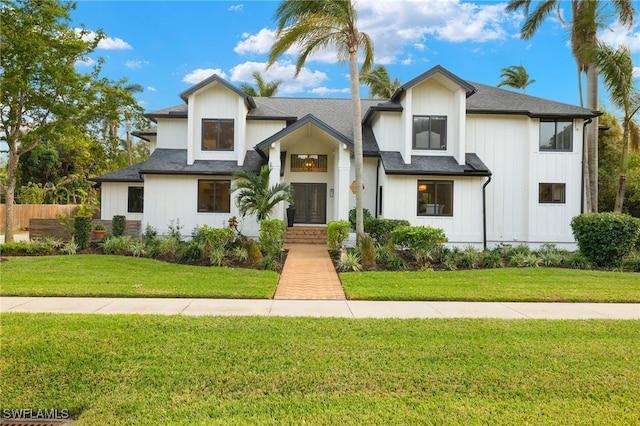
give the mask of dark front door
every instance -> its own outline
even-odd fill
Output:
[[[295,209],[294,223],[319,224],[326,224],[326,203],[327,187],[326,183],[292,183],[291,186],[292,189]]]

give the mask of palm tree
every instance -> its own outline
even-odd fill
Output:
[[[571,0],[572,21],[570,26],[572,51],[577,63],[580,98],[583,106],[580,73],[585,72],[586,76],[587,109],[598,110],[597,73],[597,68],[592,62],[587,52],[597,46],[597,29],[603,26],[602,19],[606,16],[611,16],[603,13],[603,3],[598,0]],[[521,30],[521,36],[525,39],[531,38],[545,19],[555,10],[561,20],[561,0],[511,0],[505,11],[516,11],[522,8],[526,18]],[[587,127],[587,159],[584,172],[585,179],[588,190],[586,194],[586,211],[597,211],[598,191],[597,185],[598,179],[598,151],[597,116]],[[634,0],[615,0],[610,3],[620,23],[631,28],[635,12]],[[536,5],[535,9],[530,11],[532,3]]]
[[[354,144],[356,192],[356,231],[359,240],[364,234],[363,205],[363,154],[358,62],[358,52],[362,50],[364,57],[361,72],[367,72],[373,64],[373,43],[369,36],[357,29],[357,14],[352,0],[312,0],[308,1],[284,0],[277,9],[275,18],[278,23],[275,42],[271,49],[268,62],[269,67],[290,48],[295,46],[300,50],[296,65],[296,77],[299,73],[310,55],[322,49],[333,47],[337,50],[338,60],[349,62],[350,87],[352,104],[352,119]]]
[[[269,176],[271,172],[269,165],[263,165],[258,175],[250,171],[244,171],[238,172],[233,175],[233,187],[231,193],[239,191],[236,200],[240,213],[243,217],[247,214],[256,214],[258,222],[265,219],[268,219],[272,210],[279,202],[284,201],[291,202],[292,198],[289,185],[284,183],[279,183],[269,187]]]
[[[282,80],[278,80],[272,81],[267,83],[259,71],[254,71],[252,74],[255,80],[258,90],[257,90],[252,86],[247,83],[242,83],[239,88],[245,93],[250,96],[257,97],[270,97],[275,96],[278,90],[280,85],[282,84]]]
[[[396,77],[392,82],[388,71],[384,65],[378,65],[366,72],[361,72],[360,77],[360,82],[370,87],[369,88],[369,97],[378,97],[387,99],[391,98],[394,93],[403,83]]]
[[[623,111],[624,115],[622,123],[623,133],[623,138],[618,187],[614,208],[614,212],[621,213],[624,201],[626,176],[628,165],[629,142],[630,136],[630,124],[635,114],[640,108],[640,92],[634,82],[633,71],[633,63],[629,48],[625,46],[621,46],[615,50],[599,42],[598,48],[592,51],[593,61],[598,67],[602,76],[604,84],[610,93],[610,99],[613,105]]]
[[[535,82],[535,80],[529,78],[529,75],[526,70],[522,65],[513,65],[506,68],[502,68],[500,77],[504,79],[496,86],[499,87],[506,86],[521,90],[526,94],[526,87],[531,84]]]

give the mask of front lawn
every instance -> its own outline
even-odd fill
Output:
[[[210,298],[272,298],[280,275],[274,272],[257,270],[193,266],[168,263],[152,259],[121,256],[101,255],[82,255],[68,256],[12,257],[0,264],[0,296],[85,296],[108,297],[187,297]]]
[[[0,362],[3,409],[67,409],[80,425],[219,424],[346,424],[542,424],[549,425],[638,424],[640,369],[640,321],[406,320],[365,320],[261,317],[206,317],[28,314],[2,314],[2,356]]]
[[[640,302],[640,274],[632,273],[554,268],[502,268],[481,270],[421,272],[353,272],[339,274],[348,299],[367,300],[411,300],[484,301],[561,302]]]

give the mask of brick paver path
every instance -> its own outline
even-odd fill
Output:
[[[326,299],[345,300],[345,295],[343,289],[328,253],[326,245],[314,244],[290,244],[285,246],[289,251],[275,294],[274,299]]]

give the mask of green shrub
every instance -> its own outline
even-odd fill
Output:
[[[349,215],[348,216],[352,231],[356,229],[356,209],[354,208],[349,211]],[[363,211],[363,219],[364,223],[373,218],[372,214],[371,213],[368,209],[364,208]]]
[[[196,228],[192,234],[192,240],[196,241],[202,244],[206,252],[210,253],[214,249],[221,249],[226,250],[228,244],[232,242],[235,237],[235,233],[232,229],[227,227],[223,228],[214,228],[205,224],[202,227]]]
[[[53,249],[54,247],[41,241],[14,241],[0,244],[0,255],[7,256],[41,255],[47,255],[53,253]]]
[[[172,256],[176,255],[180,249],[180,241],[172,237],[166,238],[161,238],[157,240],[157,244],[150,248],[152,257],[156,257],[167,256]]]
[[[460,260],[460,264],[464,267],[470,269],[476,269],[481,264],[482,258],[482,254],[476,249],[472,246],[467,246],[463,251]]]
[[[443,230],[426,226],[401,226],[392,230],[392,239],[395,244],[410,248],[415,251],[419,250],[426,251],[432,251],[439,248],[443,244],[447,242],[448,240]]]
[[[135,241],[130,242],[129,249],[131,253],[134,257],[145,257],[147,254],[147,249],[145,244],[144,241],[140,240],[135,240]]]
[[[615,267],[620,265],[622,261],[632,250],[640,232],[640,220],[625,214],[607,213],[588,213],[574,217],[571,222],[571,226],[581,252],[594,264],[601,267]]]
[[[286,229],[285,223],[282,220],[274,219],[272,220],[262,220],[260,223],[259,247],[266,257],[271,257],[278,260],[281,257]]]
[[[70,255],[75,255],[77,252],[78,246],[74,240],[72,239],[64,244],[61,249],[63,253]]]
[[[73,239],[79,249],[83,249],[88,247],[91,240],[92,225],[92,221],[91,217],[87,216],[74,216],[74,230]]]
[[[389,269],[396,270],[403,270],[407,268],[405,261],[397,254],[393,245],[388,242],[388,243],[383,246],[379,246],[375,248],[376,256],[376,261],[382,265]]]
[[[390,240],[392,231],[397,228],[403,226],[410,226],[410,224],[407,220],[393,219],[384,219],[372,218],[365,221],[364,226],[365,232],[371,236],[377,244],[384,245]]]
[[[249,257],[249,253],[247,247],[242,246],[238,246],[233,248],[233,255],[236,260],[243,263],[248,261]]]
[[[262,268],[266,270],[276,271],[280,268],[280,263],[278,262],[278,258],[272,257],[271,255],[267,255],[262,258],[261,264]]]
[[[486,250],[481,253],[481,259],[480,264],[485,268],[500,268],[504,267],[503,259],[500,253],[496,250]]]
[[[194,261],[202,259],[204,256],[205,252],[203,244],[196,241],[189,241],[181,247],[178,253],[179,260],[184,261]]]
[[[327,240],[328,245],[331,250],[339,250],[343,248],[346,240],[348,239],[350,230],[350,226],[349,222],[345,221],[334,221],[328,223],[327,228]]]
[[[222,266],[224,259],[226,255],[226,248],[223,246],[215,246],[209,249],[209,258],[211,265],[218,266],[218,267]]]
[[[125,234],[126,226],[126,217],[123,215],[114,215],[112,218],[112,232],[113,236],[117,237],[122,236]]]

